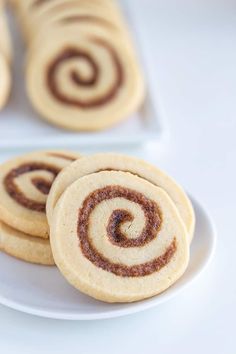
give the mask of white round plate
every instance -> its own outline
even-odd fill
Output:
[[[196,229],[194,238],[191,247],[191,256],[190,263],[187,270],[180,280],[167,290],[158,296],[145,300],[133,303],[121,304],[109,304],[95,300],[81,293],[68,284],[56,267],[49,267],[34,265],[21,261],[0,252],[0,303],[15,309],[28,313],[40,316],[59,319],[80,320],[89,320],[109,318],[115,317],[137,312],[158,305],[174,296],[202,272],[212,258],[214,252],[216,235],[214,226],[209,216],[200,204],[192,199],[196,215]]]

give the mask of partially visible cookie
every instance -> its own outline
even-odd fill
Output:
[[[17,14],[23,33],[27,43],[30,43],[35,33],[41,30],[50,17],[54,17],[54,14],[64,7],[72,8],[70,7],[78,8],[86,6],[94,8],[99,8],[101,12],[109,12],[108,18],[118,13],[118,8],[114,1],[108,0],[68,0],[45,1],[37,0],[10,0],[14,9]]]
[[[0,109],[2,109],[5,105],[8,99],[10,93],[11,81],[11,77],[9,65],[8,61],[0,50]]]
[[[169,196],[173,201],[177,208],[189,234],[189,241],[191,242],[193,236],[195,223],[195,217],[192,205],[188,197],[184,191],[174,180],[161,170],[150,164],[144,161],[134,157],[111,153],[100,153],[84,157],[73,163],[62,171],[55,180],[49,194],[46,207],[48,220],[51,221],[54,209],[57,202],[61,195],[66,189],[70,185],[79,178],[100,171],[120,171],[129,172],[142,178],[148,181],[154,185],[162,188]]]
[[[16,230],[7,225],[0,221],[0,250],[8,254],[17,258],[28,262],[40,264],[45,265],[54,265],[54,262],[49,240],[31,236]]]
[[[8,27],[8,25],[6,15],[4,10],[5,9],[0,7],[0,49],[9,64],[12,60],[12,48],[10,34]]]
[[[3,222],[16,229],[33,236],[48,238],[49,230],[45,212],[46,202],[51,185],[57,175],[62,169],[80,156],[79,154],[73,152],[61,151],[41,151],[27,154],[19,157],[14,158],[4,163],[0,167],[0,218]]]
[[[122,18],[117,9],[116,10],[110,6],[105,5],[103,0],[99,2],[93,1],[69,1],[67,2],[63,1],[54,3],[49,2],[42,7],[34,8],[32,15],[28,17],[27,26],[29,30],[26,29],[26,33],[27,41],[30,45],[33,40],[35,35],[43,31],[44,35],[49,28],[49,26],[54,26],[57,24],[65,25],[68,23],[79,25],[86,22],[91,25],[95,23],[109,28],[107,30],[115,30],[121,32],[126,27]],[[76,30],[80,32],[80,27]]]
[[[11,41],[4,7],[4,2],[0,0],[0,111],[4,107],[9,97],[11,86],[11,75],[10,68],[12,57],[12,52]]]
[[[104,171],[95,173],[79,178],[67,188],[57,203],[50,225],[50,235],[51,245],[55,262],[64,276],[71,284],[83,292],[99,300],[110,302],[129,302],[144,299],[155,295],[163,291],[173,284],[183,273],[187,267],[189,256],[189,247],[187,231],[173,202],[164,190],[139,177],[127,172]]]

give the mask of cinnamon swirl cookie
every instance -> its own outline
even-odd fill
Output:
[[[27,154],[13,159],[5,163],[0,166],[0,218],[3,222],[16,229],[32,236],[48,238],[48,227],[45,210],[47,196],[53,181],[60,170],[79,157],[79,155],[75,153],[63,151],[45,151]]]
[[[34,237],[21,232],[14,229],[0,221],[0,250],[8,254],[17,258],[31,263],[35,263],[45,265],[55,265],[52,254],[49,240],[43,239],[38,237]]]
[[[74,162],[60,173],[55,180],[48,196],[46,208],[48,221],[51,222],[53,211],[59,198],[66,189],[75,181],[81,177],[102,171],[121,171],[128,172],[134,175],[138,176],[154,185],[163,189],[169,196],[175,204],[188,232],[188,238],[191,243],[194,231],[195,219],[193,208],[189,199],[183,189],[170,177],[166,173],[146,162],[134,157],[111,153],[101,153],[84,157]]]
[[[97,130],[106,128],[124,119],[138,109],[144,97],[144,86],[142,76],[131,47],[127,44],[127,40],[123,40],[118,36],[114,39],[114,35],[101,29],[94,34],[76,31],[74,25],[50,30],[43,42],[43,46],[34,42],[28,56],[27,67],[27,91],[31,101],[36,110],[48,121],[65,128],[73,130]]]
[[[189,256],[188,236],[185,227],[173,202],[164,190],[141,178],[127,172],[109,171],[102,171],[82,177],[77,180],[67,188],[57,203],[50,226],[50,233],[51,245],[55,262],[66,279],[74,286],[83,292],[97,299],[109,302],[129,302],[139,300],[153,296],[163,291],[173,284],[183,273],[187,267]]]

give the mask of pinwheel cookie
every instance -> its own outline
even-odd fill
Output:
[[[51,245],[55,262],[66,279],[74,286],[83,292],[95,298],[109,302],[128,302],[135,301],[150,297],[163,291],[173,284],[183,273],[187,267],[189,256],[189,248],[187,231],[173,202],[165,191],[142,178],[128,172],[114,171],[102,171],[79,178],[67,188],[57,202],[50,225],[50,231]]]
[[[189,199],[181,187],[170,177],[164,172],[148,163],[137,158],[111,153],[101,153],[84,157],[72,163],[59,174],[55,180],[49,194],[46,207],[47,213],[47,217],[50,224],[52,217],[54,208],[58,200],[64,191],[77,179],[90,174],[101,171],[119,171],[128,172],[134,175],[136,175],[158,187],[162,188],[165,191],[175,204],[187,230],[189,242],[191,242],[194,232],[195,218],[193,208]]]
[[[52,183],[54,179],[59,172],[63,168],[79,157],[76,153],[61,151],[44,151],[27,154],[8,161],[0,166],[0,192],[1,196],[0,203],[0,218],[3,222],[16,229],[32,236],[48,238],[48,226],[45,211],[46,199]]]
[[[72,130],[97,130],[106,128],[122,120],[137,110],[144,97],[144,86],[143,79],[132,49],[120,36],[116,36],[101,27],[93,36],[89,30],[87,34],[83,31],[76,31],[74,25],[66,25],[68,26],[51,29],[41,45],[42,41],[34,42],[28,55],[26,79],[28,95],[33,105],[42,116],[50,122]]]

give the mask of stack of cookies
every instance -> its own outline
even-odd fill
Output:
[[[176,282],[185,271],[189,260],[189,248],[194,232],[195,217],[191,203],[184,191],[174,180],[157,168],[136,158],[115,154],[98,154],[81,157],[72,162],[76,155],[68,152],[40,152],[16,159],[3,165],[0,169],[0,190],[2,197],[0,204],[0,214],[3,221],[0,232],[1,248],[11,254],[29,261],[51,264],[55,262],[64,277],[77,289],[99,300],[110,302],[129,302],[151,297],[163,291]],[[50,242],[48,238],[48,224],[50,229]]]
[[[49,229],[45,212],[46,202],[48,192],[53,181],[60,170],[79,157],[76,153],[61,151],[45,151],[41,152],[32,153],[16,158],[5,163],[0,166],[0,232],[0,249],[11,255],[29,262],[50,265],[54,264],[49,239]]]
[[[11,44],[10,37],[7,24],[5,11],[4,4],[3,0],[0,0],[0,109],[2,109],[5,105],[9,96],[11,85],[11,78],[10,69],[12,53],[11,52]]]
[[[34,0],[12,0],[18,16],[27,46],[26,81],[28,95],[33,105],[43,118],[56,125],[73,130],[97,130],[107,128],[129,116],[139,108],[144,99],[145,91],[143,79],[129,33],[121,13],[114,0],[54,0],[50,1]]]

